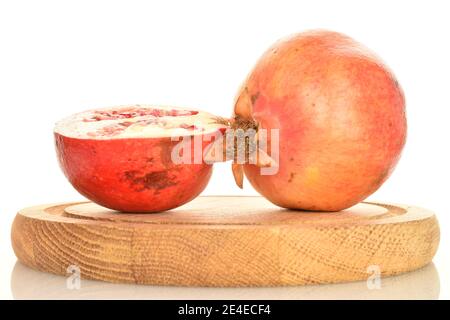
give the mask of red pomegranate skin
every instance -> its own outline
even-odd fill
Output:
[[[243,85],[235,106],[235,113],[256,120],[263,129],[280,129],[279,170],[276,175],[261,175],[260,169],[254,165],[244,165],[244,173],[256,190],[273,203],[286,208],[320,211],[338,211],[349,207],[361,201],[378,189],[391,173],[398,161],[405,142],[407,125],[405,114],[405,102],[403,92],[393,74],[371,51],[352,39],[342,34],[328,31],[309,31],[279,41],[263,55]]]
[[[89,199],[105,207],[125,212],[157,212],[172,209],[190,201],[203,191],[209,181],[212,171],[212,166],[204,163],[196,164],[175,164],[171,159],[171,150],[178,142],[166,137],[148,139],[147,138],[113,139],[108,140],[82,139],[68,137],[55,133],[56,148],[59,162],[64,173],[76,190]]]

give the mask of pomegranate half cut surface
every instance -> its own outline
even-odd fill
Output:
[[[196,110],[167,107],[155,107],[144,105],[134,105],[92,110],[73,115],[58,122],[54,130],[58,159],[63,172],[76,190],[89,199],[111,209],[127,212],[155,212],[167,210],[177,207],[195,198],[206,187],[212,172],[212,166],[203,162],[203,151],[225,127],[216,121],[216,117],[208,113]]]

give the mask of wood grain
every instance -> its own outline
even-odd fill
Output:
[[[437,249],[439,241],[439,227],[435,215],[427,210],[411,206],[370,203],[363,203],[341,212],[319,213],[284,210],[277,207],[260,197],[234,197],[214,196],[200,197],[176,210],[155,214],[125,214],[109,210],[89,202],[45,205],[23,209],[17,215],[12,227],[12,244],[17,257],[24,264],[38,270],[65,275],[68,265],[75,265],[80,268],[82,278],[117,282],[162,285],[203,286],[269,286],[332,283],[367,279],[369,266],[377,265],[383,276],[398,274],[420,268],[431,261]]]

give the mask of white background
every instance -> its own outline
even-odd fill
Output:
[[[450,82],[448,77],[450,72],[450,1],[444,1],[215,1],[15,1],[0,1],[0,135],[1,139],[0,176],[0,298],[11,298],[10,277],[16,260],[10,246],[10,225],[17,210],[30,205],[82,199],[66,180],[57,165],[52,138],[53,123],[63,117],[88,108],[133,103],[168,104],[197,107],[222,116],[230,116],[236,91],[256,60],[268,46],[280,37],[312,28],[323,28],[343,32],[362,42],[380,55],[394,71],[406,94],[409,130],[407,143],[401,160],[394,174],[370,199],[388,202],[406,203],[426,207],[437,212],[442,234],[440,249],[434,261],[440,277],[440,298],[450,298],[450,217],[449,192]],[[255,194],[247,182],[244,192],[235,187],[228,164],[219,164],[204,194]]]

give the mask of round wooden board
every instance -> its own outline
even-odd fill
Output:
[[[285,210],[277,207],[260,197],[239,197],[212,196],[201,197],[175,210],[154,214],[125,214],[106,209],[90,202],[43,205],[23,209],[17,215],[12,227],[12,244],[16,255],[22,263],[39,270],[63,275],[67,275],[69,265],[80,268],[82,278],[117,282],[162,285],[191,286],[270,286],[333,283],[366,279],[378,271],[384,276],[397,274],[420,268],[432,260],[439,244],[439,227],[435,215],[427,210],[411,206],[374,203],[362,203],[341,212],[323,213]]]

